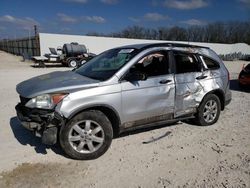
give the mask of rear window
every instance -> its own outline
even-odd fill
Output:
[[[219,63],[214,60],[212,60],[212,59],[205,56],[202,56],[203,59],[208,69],[213,70],[221,68],[220,67]]]

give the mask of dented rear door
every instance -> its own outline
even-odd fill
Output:
[[[173,51],[173,59],[175,66],[175,79],[176,87],[175,106],[174,115],[176,118],[182,116],[188,115],[193,113],[196,112],[196,108],[197,108],[202,98],[204,92],[203,87],[203,80],[207,78],[207,73],[202,71],[202,65],[197,56],[194,54],[178,51]]]

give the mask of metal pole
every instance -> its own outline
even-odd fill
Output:
[[[28,32],[29,30],[29,36],[27,48],[27,53],[29,57],[30,53],[29,55],[30,48],[30,44],[31,38],[30,33],[31,35],[31,29],[29,28]]]
[[[7,51],[9,54],[9,47],[8,40],[9,40],[7,35]]]
[[[14,50],[14,54],[17,55],[17,44],[16,31],[15,32],[15,37],[14,35],[15,39],[15,43]]]

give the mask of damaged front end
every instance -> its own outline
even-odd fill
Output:
[[[21,102],[15,107],[17,114],[17,116],[22,125],[27,129],[34,132],[36,136],[41,137],[44,144],[52,145],[56,143],[57,139],[58,127],[62,126],[64,123],[64,118],[59,115],[54,109],[54,108],[50,109],[46,109],[34,108],[27,107],[27,103],[32,99],[25,98],[20,96],[20,100]]]

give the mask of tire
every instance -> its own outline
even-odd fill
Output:
[[[200,105],[198,109],[198,111],[196,115],[196,118],[194,119],[196,123],[197,124],[201,126],[208,126],[213,124],[216,123],[220,115],[221,108],[221,104],[220,100],[216,95],[212,94],[209,94],[205,96]]]
[[[68,66],[74,68],[76,68],[78,66],[78,62],[74,59],[69,59],[68,62]]]
[[[109,120],[102,112],[95,110],[86,111],[79,114],[74,117],[67,123],[61,127],[59,138],[60,144],[65,153],[70,157],[74,159],[83,160],[89,160],[98,158],[106,152],[110,146],[112,141],[113,135],[113,131],[112,126]]]
[[[88,61],[86,59],[82,59],[80,62],[80,65],[82,65],[86,63]]]

